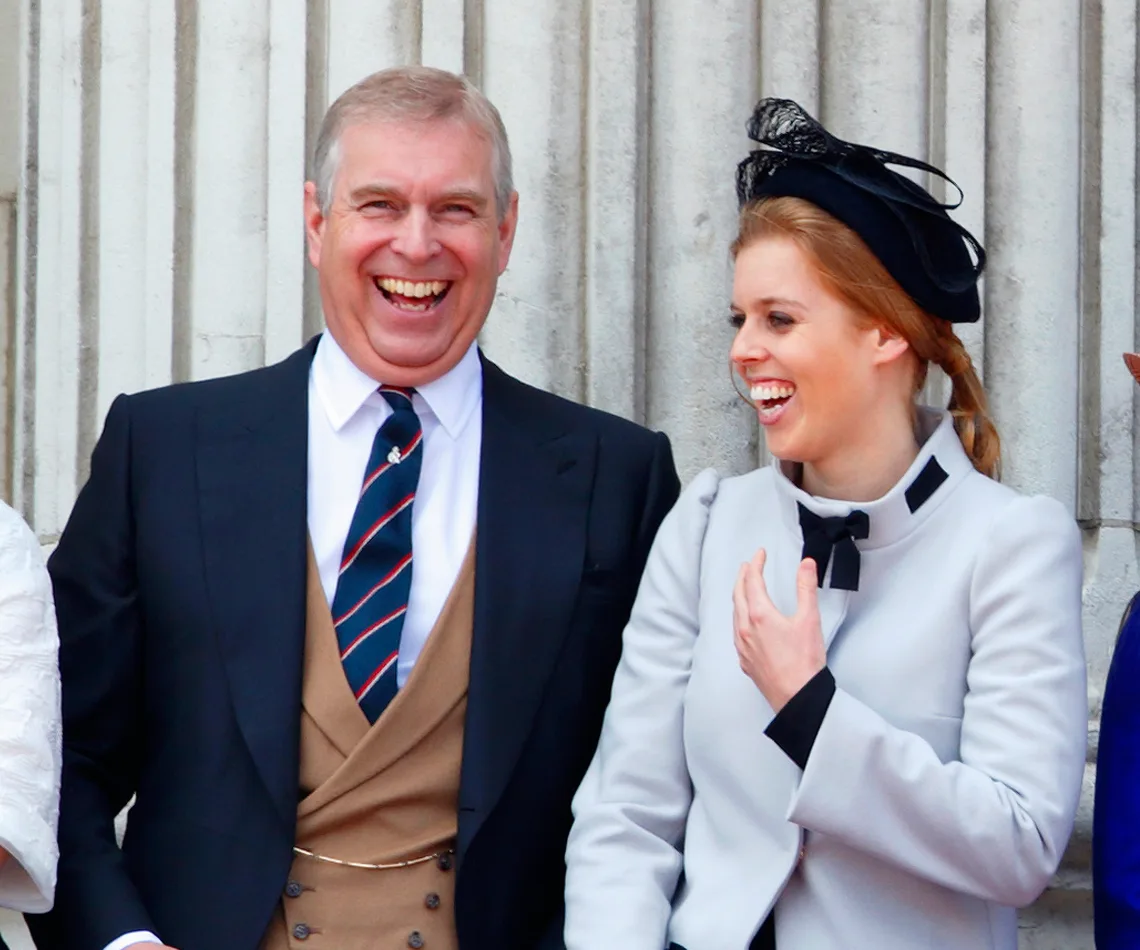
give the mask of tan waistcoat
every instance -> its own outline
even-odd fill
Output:
[[[263,942],[263,950],[419,950],[455,950],[453,846],[457,829],[457,808],[473,617],[474,583],[474,546],[472,542],[456,582],[408,680],[371,728],[352,694],[341,666],[332,619],[311,551],[308,565],[307,621],[300,743],[300,800],[296,836],[297,846],[319,855],[368,864],[390,864],[431,855],[439,857],[403,868],[378,870],[344,867],[296,854],[284,896]]]

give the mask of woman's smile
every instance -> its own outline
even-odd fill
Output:
[[[750,397],[755,405],[760,423],[766,426],[773,426],[783,417],[788,406],[795,397],[796,388],[793,383],[780,380],[763,380],[750,383]]]

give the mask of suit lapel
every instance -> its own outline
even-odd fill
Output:
[[[243,381],[236,379],[233,403],[200,411],[198,421],[198,481],[205,568],[216,633],[230,685],[234,712],[254,762],[280,814],[291,829],[295,821],[298,781],[298,738],[303,660],[306,576],[307,449],[307,399],[309,368],[315,347],[315,340],[283,363],[248,378],[246,393],[236,389]]]
[[[596,456],[596,438],[590,433],[569,431],[541,412],[539,400],[543,397],[484,360],[483,425],[477,522],[474,623],[460,796],[458,848],[462,855],[500,796],[525,743],[572,618],[585,555],[586,522]]]

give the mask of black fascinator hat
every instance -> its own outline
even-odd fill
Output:
[[[747,127],[749,138],[761,145],[738,165],[736,179],[737,196],[741,206],[764,197],[795,196],[816,205],[858,233],[887,270],[922,309],[949,322],[976,322],[981,314],[977,283],[986,262],[983,246],[946,212],[961,205],[962,191],[944,172],[920,160],[844,141],[832,135],[794,101],[767,97],[758,103]],[[887,165],[917,169],[941,177],[958,192],[958,200],[950,204],[939,202],[927,191]]]

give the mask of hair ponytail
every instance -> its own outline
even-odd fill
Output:
[[[949,324],[944,324],[944,332],[938,334],[940,346],[935,360],[950,380],[952,389],[948,408],[954,420],[955,429],[966,453],[978,471],[996,480],[1000,477],[1000,438],[988,409],[988,400],[969,354]]]

